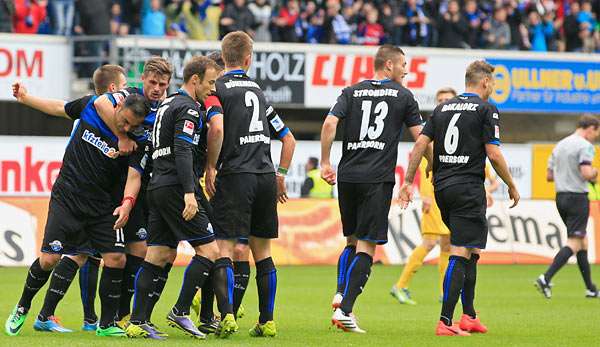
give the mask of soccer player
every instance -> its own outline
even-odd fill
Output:
[[[586,287],[586,297],[591,298],[599,297],[596,285],[592,281],[587,251],[588,245],[586,231],[589,215],[588,182],[596,182],[598,175],[598,170],[592,167],[595,151],[593,143],[598,137],[600,132],[600,123],[596,117],[586,115],[581,118],[574,133],[558,142],[552,153],[548,162],[547,175],[547,181],[555,181],[556,193],[556,205],[560,215],[567,229],[567,244],[556,255],[552,263],[545,273],[540,275],[534,284],[547,299],[551,299],[551,279],[566,263],[572,255],[576,253],[577,263]]]
[[[475,61],[467,67],[465,78],[466,92],[437,106],[413,148],[405,181],[400,190],[401,207],[405,208],[412,199],[412,184],[423,153],[433,140],[434,150],[434,162],[433,166],[435,195],[444,222],[451,232],[451,254],[444,282],[444,291],[441,315],[436,330],[436,335],[467,335],[471,332],[486,333],[487,329],[480,321],[476,314],[474,303],[477,269],[477,263],[481,250],[485,248],[487,240],[486,195],[484,186],[486,155],[498,174],[508,186],[509,197],[514,201],[512,208],[519,202],[519,194],[511,176],[508,167],[500,149],[500,137],[499,114],[497,108],[486,101],[494,90],[494,67],[484,61]],[[453,325],[452,321],[455,306],[462,292],[463,314],[459,325]]]
[[[365,333],[357,324],[356,317],[352,314],[354,304],[366,284],[370,273],[376,246],[387,243],[388,215],[394,186],[398,144],[403,126],[407,126],[415,140],[422,129],[422,120],[417,102],[412,93],[400,84],[406,73],[406,62],[404,53],[400,48],[390,45],[383,45],[377,51],[374,61],[374,80],[365,80],[343,90],[324,121],[321,134],[321,177],[331,185],[336,184],[336,174],[331,165],[330,154],[338,122],[344,119],[343,150],[337,173],[339,203],[344,235],[347,239],[347,244],[340,256],[338,266],[338,288],[333,300],[334,312],[331,323],[348,332]]]
[[[206,178],[207,191],[213,195],[211,201],[215,220],[214,225],[220,251],[220,258],[215,262],[214,277],[214,288],[222,320],[216,335],[231,334],[226,323],[234,317],[233,312],[234,271],[232,260],[236,243],[239,238],[247,238],[257,268],[256,280],[258,292],[260,317],[257,324],[250,331],[250,336],[276,336],[276,327],[273,317],[277,276],[270,250],[270,240],[278,236],[277,202],[284,203],[287,199],[285,179],[294,151],[295,139],[271,105],[266,102],[264,94],[256,82],[252,81],[246,74],[252,59],[252,40],[245,32],[237,31],[227,34],[222,41],[222,54],[226,69],[225,74],[217,80],[216,93],[223,107],[223,135],[212,137],[209,133],[217,127],[209,127],[208,156]],[[270,144],[272,135],[283,141],[279,167],[276,174],[271,157]]]
[[[22,328],[31,305],[32,299],[47,281],[53,269],[60,260],[62,254],[79,253],[79,248],[87,242],[102,255],[104,266],[100,281],[101,317],[96,333],[99,336],[123,336],[124,332],[115,325],[114,319],[117,313],[121,279],[125,263],[123,230],[112,230],[116,219],[112,214],[115,204],[114,191],[119,185],[119,178],[131,167],[133,171],[142,170],[143,156],[133,155],[128,158],[118,156],[116,137],[101,120],[94,106],[93,97],[81,114],[80,121],[67,147],[60,172],[53,187],[41,255],[30,267],[21,298],[6,322],[5,327],[7,335],[17,335]],[[126,132],[141,124],[149,108],[144,99],[138,96],[131,96],[115,109],[115,116],[119,129]]]
[[[192,59],[184,68],[184,84],[176,93],[163,100],[158,110],[152,137],[152,176],[148,186],[150,245],[146,258],[137,274],[135,284],[136,289],[133,313],[127,331],[128,336],[163,339],[150,323],[147,308],[157,280],[180,241],[186,241],[194,248],[196,253],[186,270],[177,302],[167,316],[167,320],[170,326],[177,328],[194,338],[205,339],[206,335],[199,331],[188,316],[193,299],[198,287],[202,287],[213,267],[218,254],[218,248],[206,211],[197,200],[205,199],[199,182],[203,172],[203,160],[204,154],[199,145],[203,127],[200,108],[197,102],[203,102],[213,92],[219,68],[213,60],[200,56]],[[234,320],[232,330],[237,328]]]
[[[64,295],[77,270],[80,270],[79,282],[84,313],[83,331],[95,331],[97,327],[97,317],[94,304],[96,295],[98,274],[100,262],[100,255],[96,254],[89,257],[85,254],[79,255],[64,255],[67,259],[61,260],[54,271],[54,275],[48,288],[55,290],[47,290],[44,304],[36,322],[36,329],[45,331],[66,332],[72,331],[61,326],[58,320],[54,315],[55,308]],[[78,99],[68,102],[61,100],[38,97],[30,94],[22,83],[18,82],[12,85],[13,94],[17,101],[47,114],[58,117],[62,117],[74,120],[76,125],[79,121],[79,116],[93,95],[87,95]],[[92,78],[96,95],[101,95],[108,92],[115,92],[126,87],[127,83],[124,70],[121,66],[108,64],[100,67],[95,71]]]
[[[438,261],[438,266],[440,277],[440,289],[441,291],[444,276],[446,271],[450,254],[450,232],[442,220],[439,209],[435,201],[433,185],[430,180],[426,178],[424,162],[421,162],[420,168],[421,172],[420,189],[419,189],[422,202],[422,217],[421,222],[422,244],[416,247],[411,254],[405,267],[404,268],[398,281],[391,289],[391,295],[395,297],[401,304],[415,305],[416,303],[411,297],[409,286],[412,277],[422,265],[424,259],[439,241],[440,251],[440,255]],[[438,105],[458,95],[453,88],[442,88],[436,92],[436,101]]]

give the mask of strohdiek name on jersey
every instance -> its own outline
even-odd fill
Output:
[[[385,146],[385,143],[377,141],[361,141],[357,142],[349,142],[347,145],[347,149],[350,150],[364,149],[371,148],[379,150],[383,150]]]
[[[117,150],[114,148],[109,146],[107,142],[103,141],[99,136],[97,136],[92,132],[86,129],[81,137],[84,141],[89,143],[100,150],[103,154],[111,158],[115,158],[117,155]]]
[[[399,90],[395,89],[363,89],[359,90],[355,90],[353,94],[353,97],[384,97],[388,96],[397,97],[398,95]]]
[[[170,146],[168,147],[162,148],[155,150],[154,151],[152,155],[152,159],[155,160],[160,157],[166,156],[171,154],[171,148]]]
[[[259,135],[250,135],[244,136],[239,138],[240,142],[240,145],[256,143],[260,142],[264,142],[266,144],[270,144],[270,138],[262,134],[257,134]]]
[[[470,156],[464,156],[444,155],[439,155],[439,161],[443,163],[454,164],[464,164],[468,163]]]
[[[260,89],[259,85],[255,82],[251,81],[241,81],[233,80],[224,83],[227,89],[233,88],[236,87],[251,88],[255,88]]]
[[[447,104],[442,107],[441,112],[450,111],[476,111],[476,110],[479,105],[480,104],[470,103],[449,103],[451,104]]]

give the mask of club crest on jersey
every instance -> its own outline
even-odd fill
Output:
[[[191,115],[195,117],[199,117],[199,113],[195,110],[191,109],[188,109],[187,114]]]
[[[493,113],[492,117],[494,118],[492,119],[499,119],[499,114],[497,113]]]
[[[62,244],[59,240],[55,240],[49,243],[50,248],[51,246],[52,251],[57,252],[61,251],[63,248]]]
[[[189,135],[193,135],[195,126],[193,122],[188,120],[185,120],[184,126],[183,128],[183,132],[189,134]]]
[[[142,240],[146,240],[147,236],[147,230],[144,228],[140,228],[136,233],[138,239]]]

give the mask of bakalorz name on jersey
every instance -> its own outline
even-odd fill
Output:
[[[439,155],[439,160],[441,163],[454,164],[464,164],[468,163],[470,157],[468,156],[443,155]]]
[[[116,158],[118,151],[114,148],[109,146],[109,144],[101,139],[99,136],[97,136],[92,132],[86,129],[81,137],[84,141],[89,143],[100,150],[103,154],[111,158]]]
[[[240,142],[240,145],[250,144],[254,143],[263,142],[266,144],[270,144],[271,138],[262,134],[258,134],[256,135],[250,135],[244,136],[239,138]]]
[[[378,150],[383,150],[385,146],[385,142],[373,141],[361,141],[357,142],[348,142],[347,145],[347,150],[352,150],[365,149],[372,148]]]
[[[352,96],[356,98],[361,97],[384,97],[388,96],[397,97],[398,95],[399,90],[395,89],[364,89],[360,90],[355,90]]]
[[[450,111],[476,111],[476,110],[479,105],[480,104],[470,103],[449,103],[451,104],[447,104],[442,107],[441,112]]]

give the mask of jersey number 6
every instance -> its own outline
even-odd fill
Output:
[[[461,113],[455,113],[451,119],[446,132],[444,140],[444,146],[446,153],[450,155],[455,153],[456,149],[457,150],[459,138],[459,129],[456,125]]]

